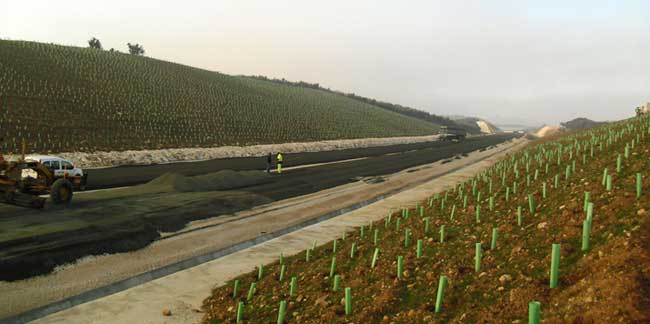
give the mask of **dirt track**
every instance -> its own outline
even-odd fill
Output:
[[[148,191],[138,187],[80,195],[69,208],[38,211],[6,206],[0,208],[0,280],[15,280],[49,272],[58,265],[68,263],[86,255],[129,251],[145,247],[160,236],[160,231],[178,231],[191,221],[231,213],[269,202],[303,195],[357,181],[361,177],[374,177],[392,173],[419,165],[433,162],[493,145],[509,139],[509,134],[471,139],[459,144],[445,143],[431,143],[430,147],[398,154],[376,156],[371,158],[294,170],[280,176],[257,176],[257,180],[242,187],[229,187],[227,191],[207,191],[203,190],[186,192],[158,190]],[[190,170],[192,163],[184,163]],[[133,173],[139,173],[138,169],[131,169]]]

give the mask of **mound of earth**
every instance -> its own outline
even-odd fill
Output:
[[[535,135],[542,138],[557,134],[563,131],[564,130],[562,127],[558,126],[552,126],[546,125],[541,128],[535,132]]]
[[[259,183],[265,180],[270,179],[270,175],[262,171],[242,171],[224,170],[219,172],[190,177],[175,173],[166,173],[141,186],[148,188],[157,189],[157,191],[194,192],[216,191],[234,189],[248,186]]]

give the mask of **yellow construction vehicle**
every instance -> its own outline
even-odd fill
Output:
[[[7,161],[0,153],[0,202],[39,209],[44,207],[46,199],[40,196],[49,194],[54,204],[66,204],[70,202],[73,196],[74,185],[65,175],[63,178],[56,178],[54,172],[38,161],[30,161],[25,159],[26,144],[23,140],[23,152],[21,157],[16,161]]]

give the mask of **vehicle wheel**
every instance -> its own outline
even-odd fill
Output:
[[[73,195],[73,186],[71,182],[66,179],[57,179],[52,185],[50,191],[50,196],[54,204],[65,204],[69,203],[72,199]]]

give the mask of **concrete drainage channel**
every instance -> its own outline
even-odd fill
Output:
[[[462,169],[470,165],[463,165],[451,169],[443,173],[411,183],[402,187],[374,197],[319,216],[298,224],[242,242],[202,255],[194,257],[156,269],[101,287],[25,312],[21,314],[0,320],[0,324],[11,323],[26,323],[75,306],[117,293],[150,281],[217,259],[301,229],[341,215],[368,205],[435,179]],[[505,148],[477,160],[471,164],[480,162],[502,152]],[[224,223],[198,228],[197,230],[209,227],[220,226]]]

